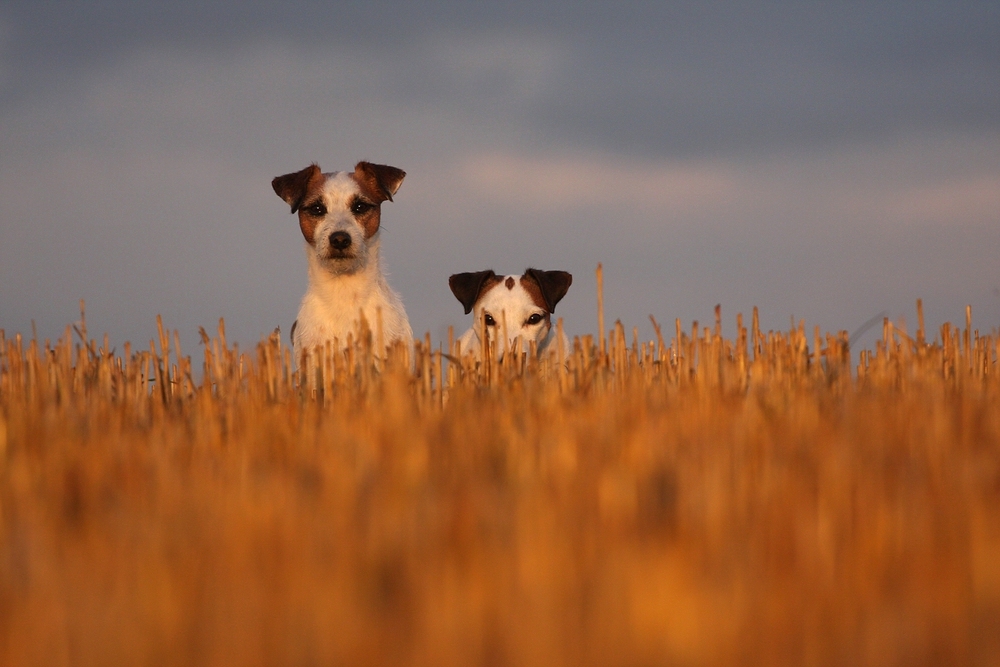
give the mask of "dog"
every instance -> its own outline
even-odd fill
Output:
[[[453,274],[449,279],[450,290],[462,304],[466,314],[474,310],[474,325],[459,338],[462,354],[472,352],[481,360],[483,344],[479,331],[484,330],[489,341],[496,341],[496,352],[499,358],[519,340],[521,352],[530,352],[530,342],[535,341],[538,355],[557,348],[557,331],[550,319],[557,303],[565,296],[572,282],[572,275],[564,271],[545,271],[529,268],[520,276],[511,275],[501,276],[491,270]],[[569,339],[563,334],[564,349],[569,352]]]
[[[303,352],[337,338],[344,347],[349,333],[357,334],[361,316],[374,331],[381,315],[382,336],[385,345],[402,340],[412,345],[412,330],[400,296],[388,286],[380,261],[380,224],[381,204],[396,194],[406,174],[396,167],[359,161],[352,172],[344,171],[325,173],[315,163],[300,171],[276,177],[271,181],[275,193],[290,206],[292,213],[298,213],[299,226],[304,237],[308,266],[308,287],[291,330],[292,343],[296,359],[301,361]],[[377,350],[376,354],[382,356],[385,350]]]

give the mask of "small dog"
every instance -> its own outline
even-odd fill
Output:
[[[306,242],[309,284],[291,331],[291,336],[296,359],[301,360],[303,352],[336,338],[345,346],[349,332],[356,334],[360,313],[374,331],[381,310],[383,341],[387,345],[399,340],[412,342],[412,330],[399,295],[389,287],[380,264],[380,204],[397,192],[406,174],[398,168],[361,161],[356,164],[353,172],[322,173],[318,164],[313,164],[303,170],[274,178],[272,184],[275,193],[291,206],[291,213],[298,213],[299,225]]]
[[[492,270],[456,274],[449,277],[449,285],[456,298],[463,304],[466,314],[474,310],[474,325],[460,337],[462,355],[472,351],[479,358],[483,357],[479,323],[483,322],[488,340],[497,340],[496,354],[502,359],[505,348],[510,349],[519,339],[521,352],[530,352],[530,341],[535,341],[538,355],[556,348],[556,330],[551,321],[556,304],[565,296],[572,282],[572,275],[563,271],[545,271],[529,268],[520,276],[498,276]],[[564,350],[570,351],[568,338],[563,334]],[[506,345],[502,339],[506,333]]]

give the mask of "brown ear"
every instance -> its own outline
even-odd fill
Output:
[[[304,197],[310,186],[318,179],[323,177],[319,166],[314,163],[300,171],[276,177],[272,181],[272,187],[277,195],[291,206],[291,212],[295,213],[301,205]]]
[[[366,186],[370,192],[370,196],[374,196],[379,202],[386,200],[392,201],[392,197],[398,190],[406,174],[403,170],[391,166],[371,163],[364,161],[359,161],[355,167],[355,174],[357,179]]]
[[[453,293],[464,307],[464,311],[467,315],[472,309],[487,281],[497,277],[493,270],[485,270],[487,271],[459,273],[449,277],[449,285]]]
[[[528,268],[523,276],[533,279],[538,285],[546,308],[550,313],[554,313],[556,304],[565,296],[572,282],[572,274],[562,271],[546,271]]]

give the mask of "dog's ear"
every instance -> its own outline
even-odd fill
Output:
[[[449,277],[449,285],[453,293],[462,304],[466,315],[471,311],[486,281],[497,277],[493,270],[485,270],[487,271],[459,273]]]
[[[572,275],[564,271],[546,271],[528,268],[523,275],[535,281],[538,286],[548,312],[553,313],[558,302],[564,297],[572,283]]]
[[[403,170],[391,166],[371,163],[364,161],[359,161],[355,167],[355,173],[357,178],[366,185],[378,202],[386,200],[392,201],[392,197],[398,190],[406,174]]]
[[[303,199],[311,184],[322,177],[320,167],[314,163],[300,171],[276,177],[272,181],[272,187],[277,195],[291,206],[291,212],[295,213],[301,205]]]

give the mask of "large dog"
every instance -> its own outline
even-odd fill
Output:
[[[556,305],[566,294],[572,282],[572,275],[563,271],[545,271],[529,268],[520,276],[511,275],[499,276],[493,270],[454,274],[449,279],[449,285],[456,298],[463,304],[466,314],[474,310],[474,325],[460,337],[462,354],[471,352],[481,358],[483,346],[479,331],[484,330],[487,340],[496,341],[497,356],[502,357],[506,349],[511,349],[519,339],[521,352],[528,352],[533,340],[539,355],[555,348],[558,334],[550,319]],[[569,339],[563,334],[564,349],[569,352]]]
[[[291,333],[296,360],[301,360],[303,352],[335,338],[344,346],[349,333],[356,333],[361,315],[374,330],[381,316],[383,342],[388,345],[398,340],[412,343],[412,330],[399,295],[389,287],[380,263],[380,206],[383,201],[392,199],[405,177],[405,172],[395,167],[360,161],[351,172],[322,173],[318,164],[313,164],[303,170],[274,178],[272,184],[275,193],[291,206],[292,213],[298,213],[299,225],[305,239],[308,264],[308,286]]]

